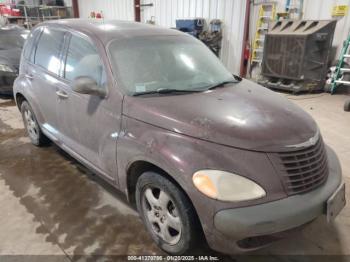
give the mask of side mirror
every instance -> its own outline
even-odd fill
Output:
[[[103,87],[102,89],[93,78],[85,76],[81,76],[76,78],[73,83],[73,91],[77,92],[77,93],[93,95],[103,97],[107,96],[106,95],[106,91]]]

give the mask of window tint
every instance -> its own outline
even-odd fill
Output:
[[[65,78],[72,81],[78,77],[83,76],[88,76],[92,78],[102,87],[105,83],[105,74],[103,69],[103,65],[101,59],[92,43],[85,39],[74,35],[72,35],[66,61],[65,72]]]
[[[63,41],[64,37],[64,31],[58,31],[46,28],[45,28],[40,38],[37,48],[35,56],[35,63],[41,66],[51,72],[57,74],[59,74],[60,65],[60,61],[59,56]]]

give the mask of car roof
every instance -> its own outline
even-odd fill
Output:
[[[177,30],[165,28],[153,25],[136,22],[129,21],[115,20],[93,19],[60,19],[62,20],[57,20],[45,22],[40,24],[41,26],[46,25],[58,27],[64,27],[69,28],[82,33],[99,38],[105,44],[112,40],[122,38],[131,38],[139,36],[183,35],[187,35]]]

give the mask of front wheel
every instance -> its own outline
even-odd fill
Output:
[[[201,230],[198,225],[196,213],[194,211],[192,205],[187,197],[172,181],[159,174],[151,172],[145,172],[138,180],[136,187],[136,200],[138,210],[145,224],[147,229],[158,246],[166,252],[173,255],[179,255],[187,253],[193,250],[200,234]]]

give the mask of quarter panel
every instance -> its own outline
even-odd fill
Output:
[[[14,82],[13,91],[14,89],[14,96],[15,98],[18,93],[22,94],[29,103],[33,110],[38,122],[40,126],[45,122],[44,119],[41,109],[39,105],[38,99],[34,94],[32,88],[32,83],[22,74],[20,74],[16,79]]]

